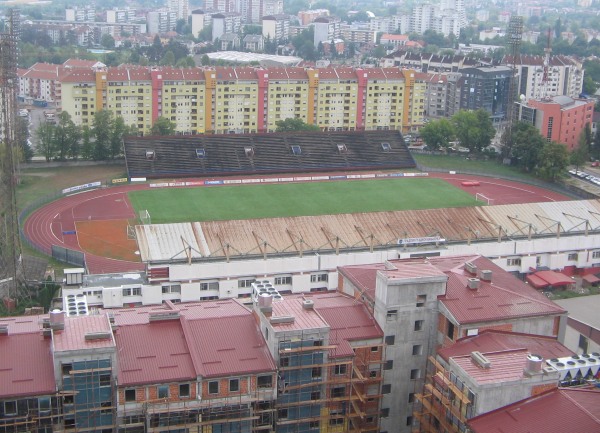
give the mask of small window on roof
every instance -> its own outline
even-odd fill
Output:
[[[205,149],[203,148],[197,148],[196,151],[196,157],[200,159],[205,158],[206,154]]]
[[[337,148],[339,153],[347,153],[347,149],[346,145],[342,143],[343,144],[337,144]]]
[[[293,154],[297,156],[301,155],[301,147],[298,145],[292,145],[291,148]]]
[[[254,154],[254,148],[252,147],[245,147],[244,149],[246,157],[249,158],[253,158]]]
[[[154,160],[156,157],[155,151],[153,150],[146,150],[146,151],[145,155],[147,160]]]
[[[381,145],[383,151],[385,152],[389,152],[391,150],[391,146],[389,142],[382,142]]]

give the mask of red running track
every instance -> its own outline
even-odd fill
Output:
[[[50,256],[52,244],[79,251],[83,251],[78,242],[75,225],[75,221],[90,220],[129,219],[136,217],[135,212],[128,200],[127,193],[129,191],[148,188],[148,185],[129,185],[125,186],[100,189],[71,195],[53,202],[33,212],[25,221],[24,230],[26,236],[30,241]],[[131,262],[103,257],[85,252],[86,265],[90,274],[111,273],[116,273],[145,270],[144,264],[137,262]]]
[[[84,192],[65,197],[49,204],[33,212],[25,222],[24,231],[28,239],[51,256],[51,245],[58,245],[82,252],[76,234],[64,234],[64,232],[75,231],[75,222],[85,220],[131,219],[136,217],[134,210],[129,202],[127,195],[129,191],[149,188],[149,185],[127,185]],[[493,200],[496,205],[570,200],[571,198],[542,188],[502,179],[447,173],[430,173],[429,177],[440,178],[473,195],[480,193]],[[131,262],[98,256],[85,252],[86,262],[89,272],[93,274],[108,273],[118,273],[144,270],[144,264],[137,262]],[[466,182],[479,182],[479,186],[466,187],[460,184]]]

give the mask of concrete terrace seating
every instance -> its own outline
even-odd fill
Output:
[[[126,137],[125,142],[125,154],[129,177],[144,177],[151,178],[245,174],[306,172],[380,169],[398,169],[415,168],[415,163],[406,146],[399,131],[382,131],[340,132],[307,132],[262,134]]]

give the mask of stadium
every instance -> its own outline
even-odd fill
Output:
[[[339,132],[159,137],[133,137],[126,140],[125,150],[128,178],[100,184],[78,185],[64,191],[64,197],[33,212],[24,223],[25,236],[34,247],[95,275],[119,273],[137,277],[118,280],[112,297],[86,289],[90,303],[118,306],[155,303],[165,299],[180,301],[249,296],[252,282],[259,278],[271,281],[284,293],[335,289],[338,284],[337,266],[380,262],[400,258],[481,253],[506,270],[522,275],[539,267],[579,270],[600,263],[600,255],[593,247],[600,244],[600,201],[582,200],[530,185],[499,179],[450,172],[434,173],[420,171],[398,131],[370,131],[366,132]],[[143,285],[144,291],[123,295],[122,284]],[[94,284],[106,288],[108,284],[98,277]]]

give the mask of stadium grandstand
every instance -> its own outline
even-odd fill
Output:
[[[416,166],[400,132],[392,130],[380,131],[308,132],[257,134],[129,137],[125,139],[125,155],[129,178],[138,177],[157,178],[175,176],[183,177],[294,172],[293,173],[346,170],[409,169]]]

